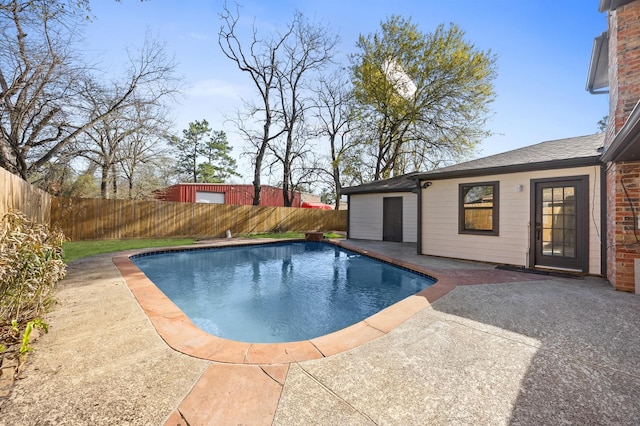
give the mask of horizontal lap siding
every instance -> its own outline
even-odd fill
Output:
[[[409,193],[403,193],[403,242],[417,242],[417,194]]]
[[[383,203],[381,194],[357,194],[349,196],[349,238],[382,241],[382,236]]]
[[[417,195],[412,193],[402,192],[397,193],[355,194],[350,196],[349,207],[350,216],[349,223],[349,237],[355,239],[364,239],[369,240],[382,241],[383,237],[383,199],[389,197],[403,197],[403,242],[417,242]]]
[[[431,186],[422,190],[423,215],[422,232],[422,245],[424,254],[524,266],[528,264],[529,248],[530,194],[530,180],[537,179],[589,175],[589,209],[588,213],[589,231],[589,272],[593,274],[601,274],[601,264],[600,181],[600,168],[596,166],[571,169],[566,169],[487,176],[460,179],[434,180]],[[458,234],[458,185],[464,183],[488,182],[499,181],[499,236]],[[522,185],[522,192],[516,192],[516,185]]]

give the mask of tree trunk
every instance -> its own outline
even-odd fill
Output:
[[[261,190],[260,173],[254,173],[254,179],[253,183],[254,187],[253,204],[255,206],[259,206],[260,204],[261,194]]]
[[[108,190],[109,166],[107,165],[102,165],[101,168],[101,182],[100,186],[101,194],[101,198],[106,199],[108,199]]]
[[[335,194],[335,210],[338,210],[340,205],[340,192],[341,188],[339,163],[337,158],[335,145],[336,133],[332,132],[329,137],[331,150],[332,170],[332,174],[334,182]]]
[[[125,171],[125,175],[127,179],[128,187],[128,199],[133,200],[133,194],[134,180],[136,165],[135,161],[133,161],[130,166],[128,171],[128,173],[126,168],[124,169]]]
[[[254,179],[253,181],[254,189],[253,206],[260,206],[261,196],[261,176],[262,164],[264,157],[269,141],[271,119],[269,110],[267,110],[265,123],[263,127],[263,135],[261,144],[255,160]]]
[[[253,183],[254,187],[253,206],[259,206],[261,201],[261,173],[262,163],[266,147],[266,143],[263,139],[262,145],[256,157],[254,173],[254,178]]]
[[[194,155],[193,165],[192,163],[192,168],[193,176],[192,174],[193,179],[193,183],[197,183],[197,160]]]
[[[283,182],[282,186],[283,192],[283,202],[284,207],[291,207],[292,203],[292,197],[290,193],[291,167],[291,148],[293,143],[292,139],[291,130],[287,134],[285,155],[283,161]]]
[[[112,166],[112,171],[111,175],[113,192],[113,198],[119,198],[117,197],[118,191],[118,186],[116,169],[116,165],[114,163]]]
[[[340,197],[341,197],[340,193],[341,189],[340,176],[340,172],[338,167],[336,166],[333,170],[334,183],[335,187],[335,210],[339,210],[340,204]]]

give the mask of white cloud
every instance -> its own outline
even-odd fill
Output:
[[[217,79],[206,79],[198,81],[193,84],[186,90],[186,94],[191,97],[197,98],[206,97],[223,97],[236,100],[245,96],[250,92],[246,86],[230,83],[226,81]]]
[[[199,40],[208,41],[212,39],[209,35],[201,33],[195,33],[193,32],[188,34],[188,38]]]

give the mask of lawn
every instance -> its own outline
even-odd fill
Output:
[[[85,241],[69,242],[63,243],[64,261],[67,263],[79,258],[99,254],[134,249],[172,246],[187,245],[193,244],[197,241],[192,238],[184,239],[138,239],[116,240]]]
[[[114,252],[125,250],[148,248],[187,245],[194,244],[197,240],[193,238],[179,239],[167,238],[169,239],[139,239],[86,241],[68,242],[63,243],[64,261],[67,263],[79,258],[98,254]],[[278,233],[260,234],[242,235],[239,237],[248,238],[273,238],[304,239],[304,233],[298,232],[289,232],[285,233]],[[343,238],[344,236],[340,234],[330,233],[325,233],[325,238]]]

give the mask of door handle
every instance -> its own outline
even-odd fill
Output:
[[[536,240],[540,240],[541,232],[541,224],[540,222],[536,222]]]

